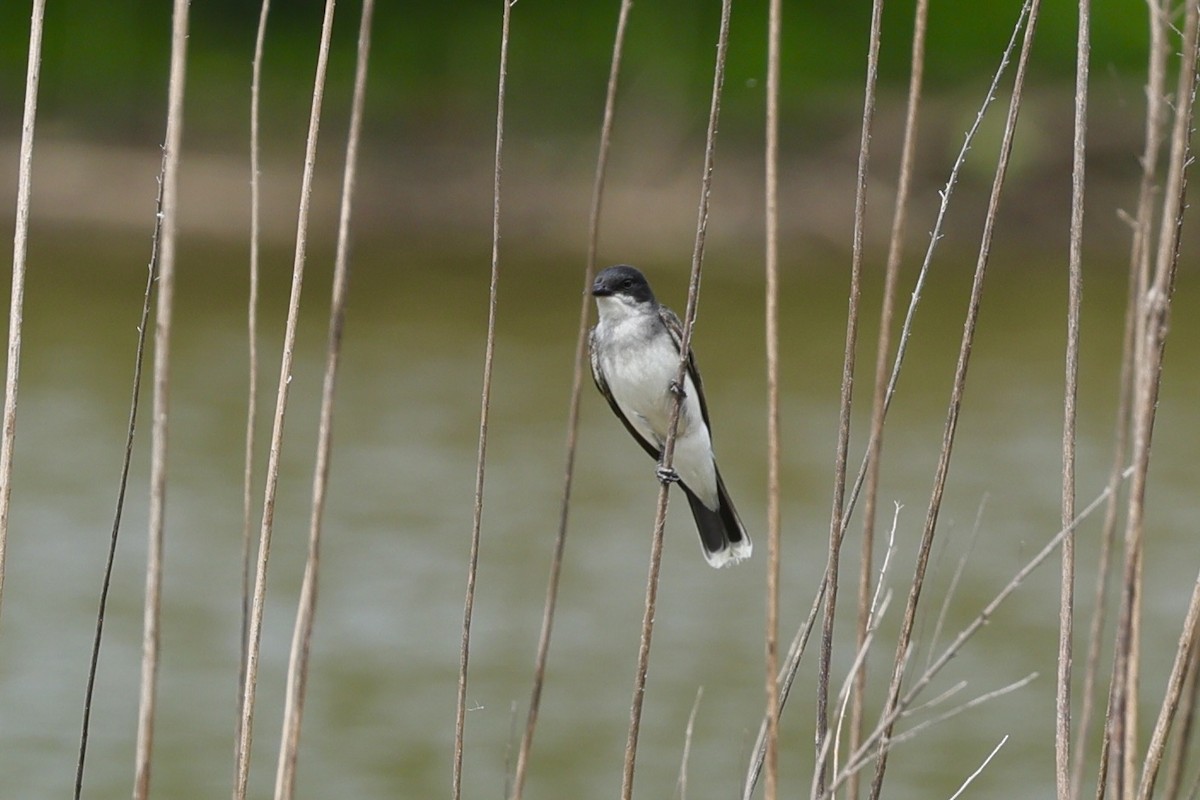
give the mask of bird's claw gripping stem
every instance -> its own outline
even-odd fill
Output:
[[[672,468],[666,467],[660,464],[656,468],[656,475],[660,482],[665,484],[676,483],[680,481],[680,477],[676,471]]]

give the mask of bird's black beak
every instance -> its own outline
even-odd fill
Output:
[[[594,297],[604,297],[611,296],[615,293],[602,281],[598,279],[593,285],[591,292]]]

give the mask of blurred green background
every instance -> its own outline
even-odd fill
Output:
[[[490,257],[495,102],[500,3],[380,2],[373,32],[366,133],[355,200],[353,267],[299,797],[428,798],[447,794]],[[0,795],[65,796],[73,779],[82,694],[125,425],[136,321],[149,253],[166,97],[170,3],[49,0],[44,45],[9,563],[0,623]],[[565,423],[596,145],[618,3],[519,1],[513,9],[504,170],[497,364],[467,730],[466,797],[501,796],[510,759],[511,720],[523,718],[559,501]],[[181,190],[163,642],[155,794],[180,800],[226,795],[230,782],[239,612],[249,190],[249,82],[258,6],[251,2],[192,2]],[[671,797],[689,708],[704,686],[691,761],[692,797],[734,797],[760,713],[766,492],[762,304],[762,170],[766,3],[735,2],[697,344],[723,472],[758,548],[752,562],[716,574],[700,559],[690,519],[673,500],[639,764],[639,793]],[[1044,3],[992,263],[915,662],[936,651],[932,630],[958,558],[973,552],[940,641],[947,642],[1058,527],[1075,24],[1073,3]],[[784,2],[781,170],[785,636],[804,618],[825,558],[870,2]],[[586,386],[572,521],[550,671],[526,797],[535,800],[611,796],[619,782],[656,484],[648,461]],[[631,14],[598,257],[642,265],[663,302],[682,308],[694,230],[719,2],[638,0]],[[1135,203],[1143,123],[1146,5],[1128,0],[1094,8],[1078,474],[1081,506],[1104,486],[1111,446],[1130,230],[1118,215]],[[1005,734],[1010,742],[970,791],[975,799],[1051,796],[1058,571],[1040,570],[930,689],[936,694],[965,679],[971,697],[1039,672],[1031,687],[934,729],[891,759],[888,798],[948,797]],[[359,6],[343,1],[337,11],[269,586],[252,793],[270,793],[295,601],[303,565],[328,295]],[[890,417],[880,508],[901,502],[891,585],[904,592],[925,511],[1006,96],[1002,90],[965,165],[910,343],[910,357]],[[1194,574],[1196,409],[1200,314],[1176,313],[1167,352],[1148,515],[1145,694],[1154,706]],[[273,394],[292,261],[297,199],[322,3],[298,0],[273,5],[264,64],[262,390]],[[923,112],[900,297],[906,303],[946,177],[1012,31],[1019,2],[932,0]],[[100,671],[85,798],[128,797],[140,651],[148,437],[139,438]],[[912,3],[887,2],[867,223],[861,370],[871,358],[908,81]],[[0,219],[12,225],[28,26],[28,3],[0,4]],[[785,785],[803,793],[811,760],[814,676],[806,665],[783,725]],[[1099,522],[1081,528],[1079,593],[1091,593]],[[877,709],[898,612],[885,620],[869,700]],[[860,377],[851,464],[862,454],[870,379]],[[1188,228],[1176,308],[1196,307]],[[850,665],[853,609],[842,606],[835,674]],[[857,576],[857,522],[843,561],[847,588]],[[261,475],[271,400],[259,406]]]
[[[486,236],[490,207],[488,168],[492,149],[499,39],[496,3],[383,3],[376,13],[356,233],[430,237],[438,247]],[[39,165],[50,177],[72,172],[74,186],[53,190],[51,177],[40,182],[40,219],[131,228],[145,219],[144,208],[113,199],[114,182],[148,199],[164,120],[170,6],[166,2],[50,3],[48,7],[39,116]],[[571,255],[580,249],[618,3],[530,3],[514,8],[507,118],[507,233],[537,239],[537,247]],[[614,146],[610,231],[616,248],[653,248],[660,255],[686,259],[700,147],[706,123],[719,4],[670,0],[637,5],[629,30]],[[784,238],[824,253],[845,250],[849,231],[870,3],[785,2],[782,74]],[[198,174],[181,185],[192,206],[183,226],[228,238],[246,236],[249,85],[258,4],[225,0],[192,7],[185,145]],[[1011,33],[1019,3],[991,0],[973,4],[933,3],[928,34],[925,105],[913,196],[921,200],[940,187]],[[1093,17],[1090,191],[1101,221],[1088,240],[1107,251],[1125,235],[1111,224],[1116,208],[1129,203],[1141,133],[1141,87],[1147,39],[1144,3],[1109,3]],[[1005,211],[1059,246],[1058,221],[1066,211],[1075,37],[1073,3],[1043,5],[1009,194],[1017,197]],[[273,7],[267,36],[263,94],[267,235],[289,242],[323,4],[299,0]],[[734,8],[718,157],[719,177],[739,210],[726,213],[737,246],[757,245],[764,80],[766,4],[753,2]],[[912,3],[886,4],[868,244],[881,246],[895,177],[909,68]],[[354,68],[357,4],[345,3],[338,9],[319,163],[323,175],[337,175]],[[29,13],[24,3],[0,7],[0,143],[18,138]],[[960,187],[961,206],[977,210],[990,179],[1002,111],[990,116]],[[954,224],[948,243],[971,244],[976,233]],[[330,177],[327,210],[336,202],[337,177]],[[918,205],[914,231],[930,219]],[[133,158],[105,173],[100,164]],[[318,222],[313,232],[318,239],[332,234]]]
[[[155,141],[163,124],[170,4],[161,2],[65,0],[48,4],[41,98],[42,118],[82,136]],[[368,117],[373,135],[394,137],[446,136],[448,126],[486,126],[492,117],[498,49],[497,3],[468,0],[459,3],[419,2],[381,4],[375,15],[373,64]],[[618,2],[552,3],[523,0],[513,12],[510,125],[514,134],[594,133],[603,97]],[[870,2],[828,3],[811,1],[784,3],[782,79],[788,124],[807,120],[827,103],[855,106],[864,74]],[[188,121],[190,142],[241,142],[259,5],[235,0],[195,3],[191,13]],[[666,1],[637,4],[629,32],[625,84],[648,84],[678,106],[703,110],[709,93],[719,2]],[[969,4],[932,2],[928,40],[927,77],[931,90],[954,90],[992,73],[999,50],[1010,34],[1018,2],[992,0]],[[283,121],[306,113],[323,4],[317,0],[295,0],[272,7],[267,46],[265,103],[277,134],[291,130]],[[738,3],[731,24],[726,133],[748,135],[760,128],[765,57],[766,3]],[[1137,80],[1144,67],[1146,44],[1144,3],[1110,3],[1093,17],[1093,70]],[[1074,75],[1075,7],[1067,3],[1047,3],[1042,7],[1034,75],[1040,83],[1069,84]],[[28,26],[28,5],[8,2],[0,10],[0,77],[7,122],[20,110]],[[881,71],[882,89],[900,91],[907,85],[913,3],[886,3]],[[340,3],[331,72],[331,99],[344,102],[352,77],[357,2]]]

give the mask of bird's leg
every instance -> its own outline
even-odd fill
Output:
[[[673,468],[667,467],[660,463],[656,468],[656,475],[659,481],[664,484],[676,483],[681,480],[679,475]]]
[[[686,392],[682,384],[673,379],[668,384],[668,389],[671,394],[677,397],[681,400],[686,397]]]

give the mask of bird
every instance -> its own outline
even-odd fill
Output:
[[[709,413],[695,357],[689,347],[682,387],[676,383],[681,360],[682,324],[677,314],[658,302],[645,276],[636,268],[623,264],[605,268],[595,278],[591,291],[597,305],[598,321],[588,336],[592,378],[616,416],[642,448],[659,463],[656,473],[662,482],[677,482],[688,499],[706,560],[714,568],[729,566],[750,557],[753,545],[740,520],[715,461]],[[678,395],[680,404],[672,469],[667,469],[661,462],[671,411]]]

